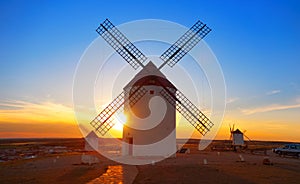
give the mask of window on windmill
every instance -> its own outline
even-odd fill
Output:
[[[154,90],[150,90],[149,92],[152,96],[154,94]]]

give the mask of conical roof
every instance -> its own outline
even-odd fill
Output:
[[[231,133],[240,134],[244,134],[238,129],[236,129],[236,130]]]
[[[135,75],[135,77],[123,88],[125,89],[133,86],[140,82],[143,82],[144,85],[152,85],[150,84],[157,85],[162,85],[176,89],[176,88],[171,82],[167,80],[164,74],[150,61],[140,72]],[[154,83],[156,82],[153,83],[153,80],[158,82]]]
[[[98,138],[98,137],[94,131],[92,131],[85,137],[88,138]]]

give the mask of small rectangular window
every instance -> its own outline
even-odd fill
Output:
[[[154,90],[150,90],[150,94],[153,95],[154,94]]]

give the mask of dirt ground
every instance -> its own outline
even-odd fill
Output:
[[[228,151],[224,152],[210,151],[199,151],[196,149],[191,149],[191,153],[185,154],[177,154],[176,158],[169,158],[154,164],[140,166],[136,166],[137,174],[133,182],[136,184],[161,183],[165,184],[172,183],[241,183],[299,183],[300,179],[300,159],[292,157],[280,157],[269,150],[266,155],[260,154],[251,154],[251,152],[236,152]],[[81,164],[81,154],[66,154],[64,155],[56,155],[25,160],[19,160],[0,163],[0,184],[13,183],[79,183],[90,183],[96,178],[105,175],[109,166],[123,166],[99,155],[100,163],[92,165],[85,165]],[[263,160],[267,157],[271,161],[271,165],[264,165]]]
[[[139,173],[136,178],[134,183],[203,183],[299,183],[300,179],[300,159],[289,157],[285,158],[279,157],[270,152],[268,157],[272,164],[273,165],[264,165],[263,162],[265,155],[253,155],[249,153],[219,152],[197,152],[199,153],[183,154],[177,155],[177,157],[168,159],[154,165],[138,166]],[[245,160],[241,162],[241,156]],[[203,164],[205,159],[207,164]]]
[[[21,160],[8,162],[4,163],[0,163],[0,184],[17,183],[22,183],[26,184],[33,183],[86,183],[91,180],[98,177],[105,172],[108,164],[114,164],[108,161],[108,163],[103,159],[102,164],[86,165],[81,164],[81,155],[77,154],[72,154],[70,155],[64,155],[47,157],[27,160]]]

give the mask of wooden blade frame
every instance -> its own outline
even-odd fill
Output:
[[[144,63],[148,58],[134,46],[108,19],[106,19],[96,30],[98,34],[102,36],[114,49],[122,57],[136,70],[140,66],[144,67]],[[204,136],[211,128],[213,124],[201,111],[178,90],[171,92],[173,90],[162,85],[163,89],[160,93],[171,105],[179,111],[183,116],[188,121]],[[212,30],[202,22],[198,21],[182,36],[167,50],[159,57],[165,62],[157,69],[160,69],[167,64],[172,67],[178,62],[200,41]],[[132,106],[141,98],[146,94],[146,89],[140,86],[131,93],[124,91],[111,102],[90,124],[102,135],[104,135],[114,126],[113,119],[113,115],[116,113],[122,112],[124,104],[128,99],[124,98],[129,95],[129,104]]]
[[[139,66],[140,66],[144,67],[143,63],[147,60],[147,57],[132,44],[108,19],[106,19],[96,30],[98,34],[102,36],[110,46],[112,46],[115,51],[121,56],[135,69],[139,68]]]
[[[122,112],[124,109],[124,105],[127,100],[129,100],[129,105],[132,106],[137,103],[139,99],[143,97],[146,93],[147,91],[144,87],[140,86],[134,88],[132,93],[129,92],[131,91],[125,91],[125,90],[119,95],[103,110],[102,110],[100,114],[95,117],[93,121],[89,122],[95,129],[98,132],[103,136],[115,125],[113,116],[114,114]],[[125,97],[129,95],[128,99]]]
[[[160,91],[160,93],[171,105],[175,107],[178,112],[191,124],[199,132],[204,136],[211,128],[213,124],[196,106],[190,101],[178,90],[176,91],[176,95],[174,95],[169,88],[166,87]]]
[[[186,33],[182,36],[168,49],[159,57],[165,62],[158,68],[161,69],[164,65],[168,64],[171,68],[172,67],[180,60],[201,40],[212,30],[203,23],[201,21],[197,21]]]

